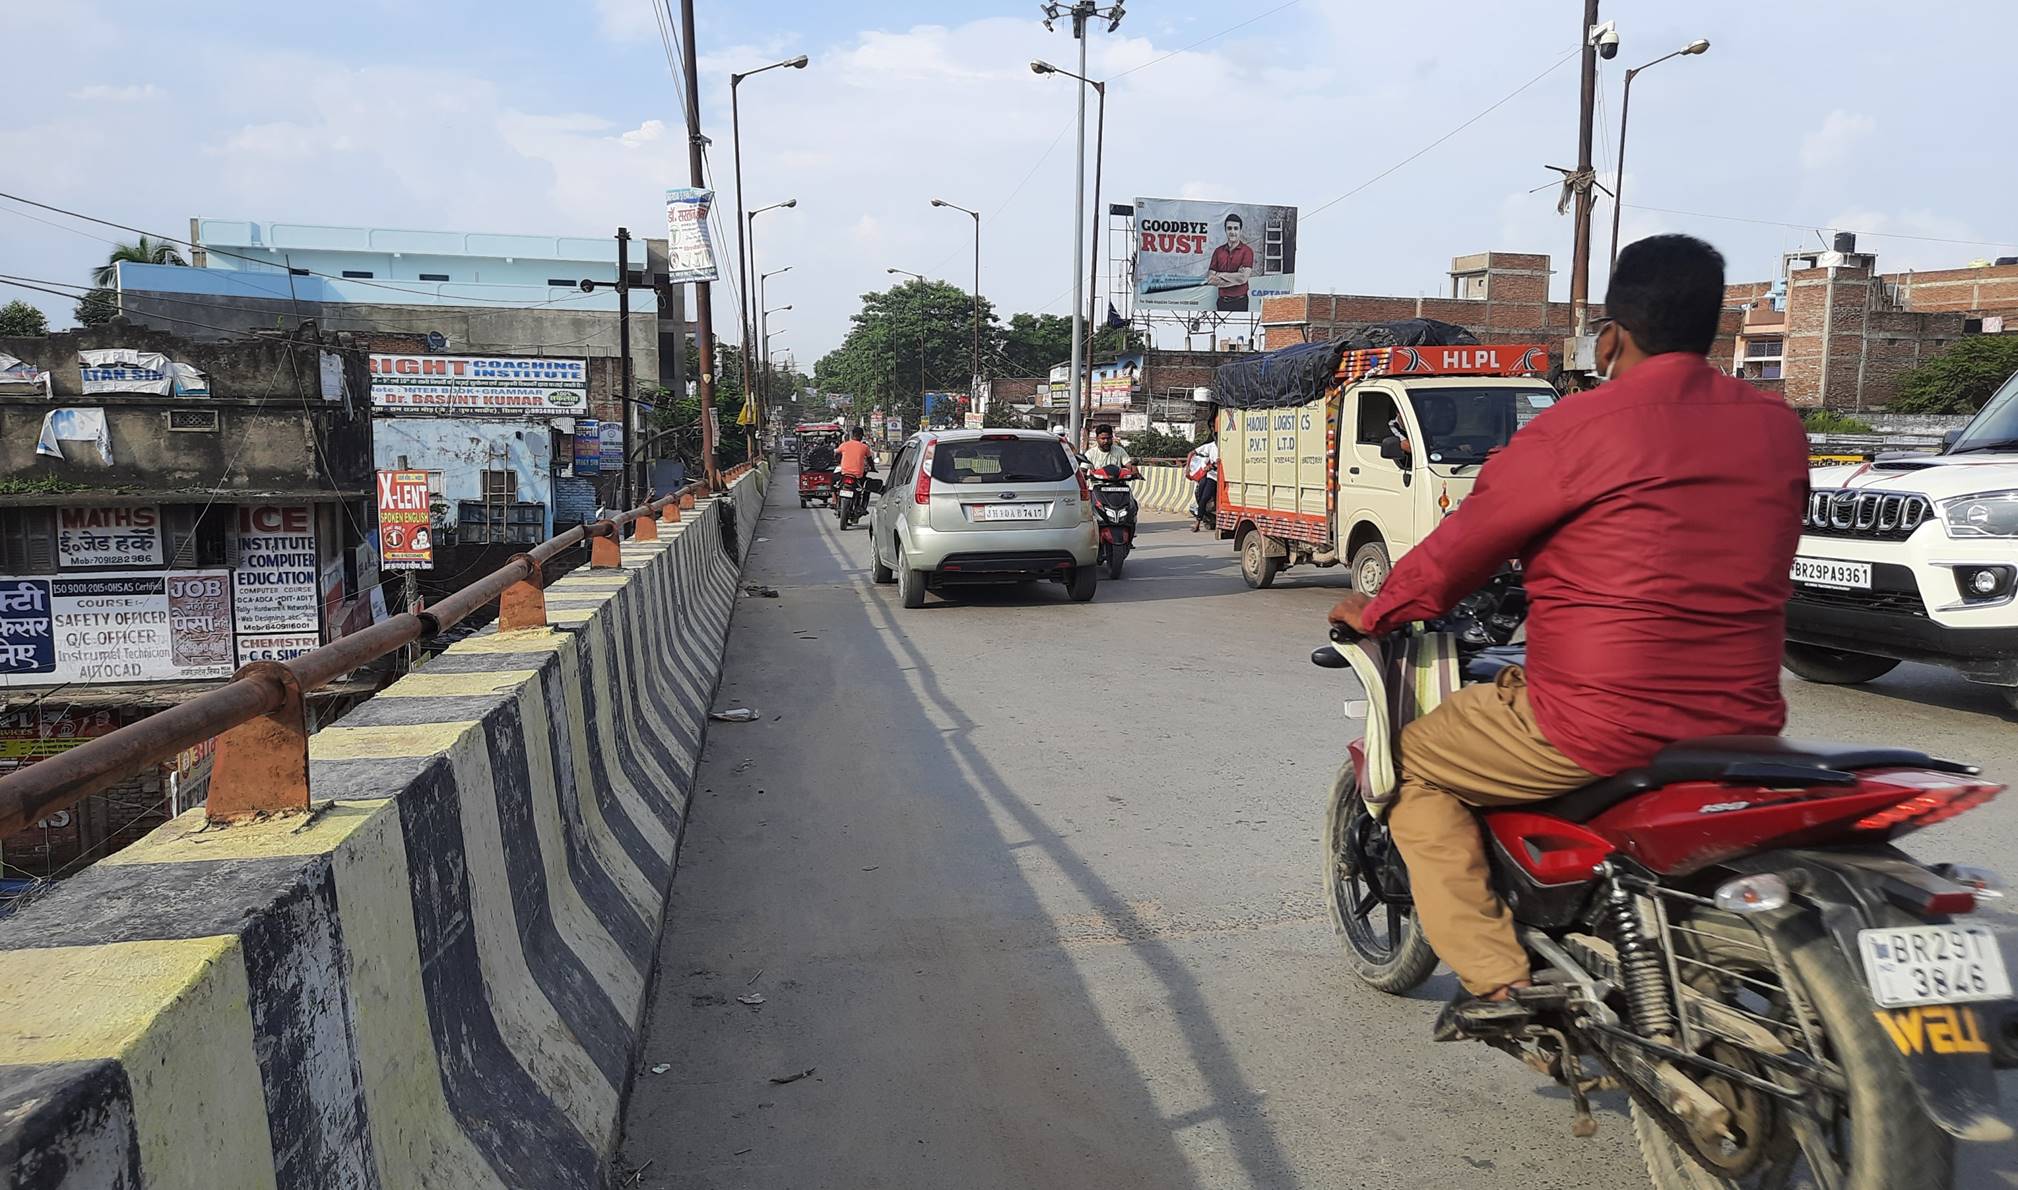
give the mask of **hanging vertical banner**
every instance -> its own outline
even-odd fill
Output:
[[[575,476],[585,476],[599,474],[602,469],[602,443],[599,420],[590,418],[576,418],[572,445],[572,459]]]
[[[302,505],[241,505],[237,530],[239,556],[233,591],[240,664],[256,660],[284,660],[320,645],[319,561],[311,509]]]
[[[601,421],[598,426],[600,465],[603,473],[620,473],[624,464],[624,426],[621,422]]]
[[[666,190],[666,203],[668,234],[668,281],[673,284],[714,282],[719,278],[708,222],[708,215],[714,196],[712,189],[677,188]]]
[[[377,503],[379,523],[380,563],[387,570],[426,569],[432,568],[432,550],[428,474],[424,471],[381,470],[377,472]]]

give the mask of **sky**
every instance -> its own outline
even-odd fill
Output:
[[[0,190],[147,230],[185,235],[190,216],[569,235],[662,234],[664,188],[688,182],[682,110],[650,0],[359,0],[335,7],[209,0],[8,0],[0,6],[0,44],[9,45],[9,116],[0,129]],[[1131,0],[1118,31],[1093,30],[1087,73],[1109,82],[1103,200],[1180,197],[1300,206],[1299,289],[1406,296],[1447,292],[1450,258],[1487,249],[1550,254],[1557,298],[1567,296],[1572,221],[1556,213],[1558,166],[1575,162],[1580,6],[1575,0],[1447,0],[1433,7],[1359,0]],[[800,200],[758,219],[760,269],[792,268],[769,282],[775,348],[806,367],[840,342],[864,292],[887,287],[892,266],[971,286],[973,223],[928,203],[935,196],[982,211],[982,290],[1001,312],[1070,310],[1075,83],[1029,72],[1032,57],[1070,65],[1077,50],[1065,26],[1046,33],[1034,0],[696,1],[703,115],[726,230],[734,231],[727,74],[808,53],[809,69],[771,71],[742,84],[743,171],[752,205]],[[1949,267],[2018,251],[2018,166],[1995,132],[2018,99],[2018,76],[1992,60],[2018,33],[2018,6],[1991,0],[1904,9],[1874,0],[1603,0],[1623,49],[1602,71],[1597,166],[1610,186],[1624,70],[1704,36],[1711,51],[1662,63],[1635,81],[1622,237],[1686,230],[1719,246],[1733,281],[1773,277],[1782,251],[1815,246],[1826,228],[1853,229],[1885,269]],[[121,233],[0,201],[0,272],[79,284]],[[1611,206],[1598,207],[1593,291],[1601,292]],[[0,299],[23,296],[68,325],[69,302],[0,285]]]

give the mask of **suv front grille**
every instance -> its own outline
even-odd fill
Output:
[[[1927,497],[1918,494],[1865,490],[1818,490],[1810,493],[1804,520],[1805,532],[1820,536],[1894,540],[1906,540],[1931,516],[1932,506]]]
[[[1929,615],[1924,602],[1916,591],[1833,589],[1798,586],[1793,597],[1795,602],[1825,607],[1854,609],[1925,618]]]

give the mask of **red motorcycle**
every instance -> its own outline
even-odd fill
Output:
[[[1823,1190],[1950,1188],[1954,1140],[2004,1141],[1995,1069],[2018,1065],[2018,1011],[2008,975],[2006,934],[1970,916],[1980,901],[2001,895],[1991,874],[1955,865],[1923,865],[1892,845],[1903,835],[1982,806],[2005,787],[1980,779],[1977,769],[1898,746],[1809,744],[1777,737],[1723,737],[1675,743],[1647,764],[1546,803],[1481,812],[1495,888],[1510,908],[1534,971],[1534,986],[1519,996],[1530,1016],[1478,1039],[1516,1056],[1566,1087],[1578,1137],[1595,1134],[1589,1092],[1620,1087],[1629,1095],[1636,1138],[1658,1190],[1808,1186]],[[1382,992],[1403,994],[1429,978],[1438,961],[1413,916],[1407,872],[1382,820],[1367,807],[1368,751],[1358,740],[1332,791],[1325,838],[1326,900],[1355,974]],[[1483,681],[1522,658],[1518,583],[1504,575],[1435,628],[1452,631],[1465,681]],[[1337,629],[1312,662],[1373,675],[1366,697],[1389,706],[1381,675],[1401,638],[1368,643]]]

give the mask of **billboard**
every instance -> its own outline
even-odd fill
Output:
[[[1236,313],[1259,312],[1261,299],[1294,291],[1297,220],[1296,207],[1171,199],[1138,198],[1135,202],[1133,252],[1137,307]]]
[[[232,580],[228,571],[211,570],[18,577],[0,577],[0,686],[178,680],[227,677],[234,671],[230,607]]]
[[[588,407],[587,362],[581,358],[501,357],[371,353],[370,360],[372,407],[386,413],[455,413],[574,416]]]
[[[313,512],[306,505],[241,505],[236,533],[239,555],[232,592],[240,661],[283,660],[320,645],[319,562]]]
[[[668,281],[672,284],[711,282],[719,280],[709,228],[708,215],[714,196],[712,189],[676,188],[665,191],[668,232]]]
[[[380,564],[387,570],[432,569],[431,506],[427,471],[381,470],[376,472]]]

